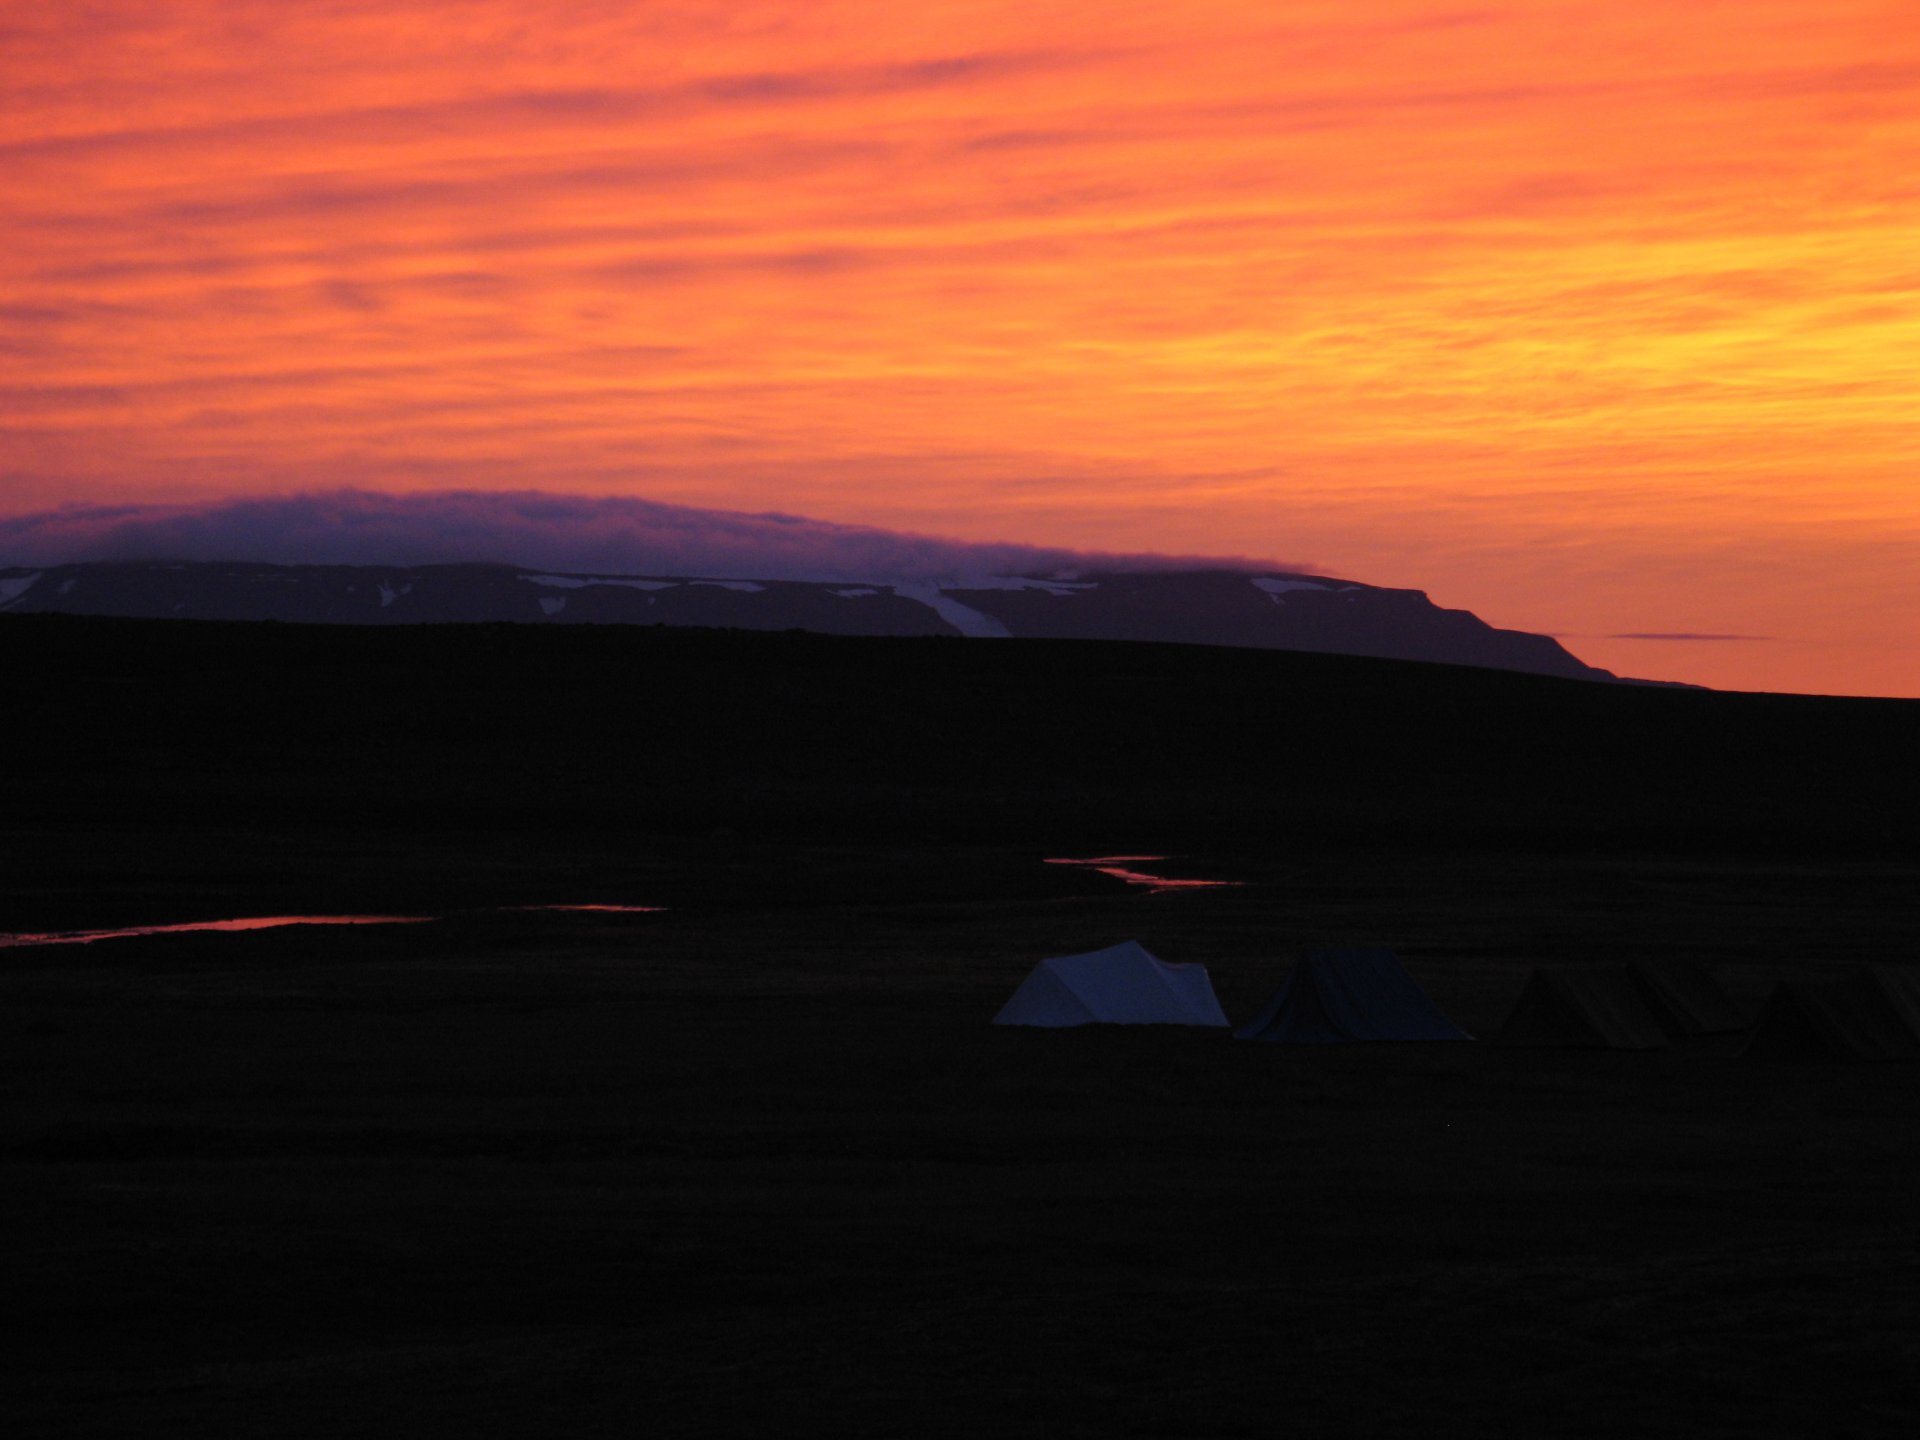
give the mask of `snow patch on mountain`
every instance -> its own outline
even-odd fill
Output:
[[[1266,592],[1275,603],[1279,603],[1283,595],[1298,591],[1328,591],[1331,587],[1319,583],[1300,580],[1265,577],[1250,577],[1250,584]]]
[[[1021,590],[1037,589],[1056,596],[1070,595],[1098,588],[1098,581],[1079,582],[1016,576],[975,576],[957,580],[939,582],[938,588],[948,591]]]
[[[767,587],[751,581],[717,580],[696,580],[689,583],[694,585],[709,586],[744,593],[760,593]]]
[[[894,595],[921,603],[932,609],[944,620],[962,634],[974,638],[1010,638],[1010,633],[1004,624],[990,616],[964,605],[944,594],[939,586],[932,584],[910,584],[892,586]]]
[[[543,596],[539,598],[539,604],[544,613],[550,617],[558,614],[566,608],[567,602],[566,597]]]
[[[22,577],[0,578],[0,608],[10,605],[31,589],[43,572],[33,571]]]

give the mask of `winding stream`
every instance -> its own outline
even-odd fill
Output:
[[[193,932],[240,932],[292,926],[346,926],[423,924],[446,917],[441,915],[316,915],[302,914],[247,917],[167,924],[56,932],[0,933],[0,948],[92,943],[103,940]],[[541,904],[498,908],[508,911],[531,912],[657,913],[666,907],[605,904]]]

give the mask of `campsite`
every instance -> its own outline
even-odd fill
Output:
[[[0,623],[19,750],[1,817],[7,930],[57,930],[275,913],[433,915],[424,924],[192,933],[4,952],[7,1294],[29,1324],[0,1373],[0,1406],[14,1435],[376,1434],[428,1427],[473,1435],[1372,1435],[1407,1427],[1440,1434],[1907,1435],[1913,1428],[1920,1062],[1747,1055],[1748,1032],[1670,1033],[1650,1049],[1493,1042],[1538,974],[1701,970],[1749,1025],[1771,996],[1920,960],[1920,829],[1905,768],[1913,706],[1618,689],[1330,657],[1201,655],[1168,647],[820,643],[815,637],[487,630],[431,638],[253,627]],[[1237,1041],[1309,952],[1385,949],[1467,1042],[1302,1044]],[[993,1025],[1040,962],[1131,943],[1170,966],[1203,966],[1227,1025]],[[1241,883],[1157,892],[1052,857],[1164,854],[1159,873]],[[510,909],[580,903],[663,907],[650,913]]]

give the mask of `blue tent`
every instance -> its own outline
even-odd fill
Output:
[[[993,1024],[1056,1027],[1101,1023],[1128,1024],[1166,1024],[1224,1027],[1228,1024],[1203,965],[1163,963],[1137,943],[1129,941],[1103,950],[1041,960],[996,1016]]]
[[[1236,1032],[1236,1038],[1276,1043],[1317,1044],[1369,1041],[1453,1041],[1473,1038],[1446,1018],[1408,973],[1392,950],[1383,948],[1319,949],[1308,952],[1287,974],[1279,988],[1255,1018]]]

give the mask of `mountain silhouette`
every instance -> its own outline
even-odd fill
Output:
[[[1149,641],[1332,653],[1434,662],[1593,680],[1614,680],[1611,672],[1584,664],[1550,636],[1492,627],[1468,611],[1437,607],[1419,590],[1379,587],[1322,575],[1217,570],[1091,573],[1066,576],[978,576],[923,583],[766,580],[672,576],[557,574],[503,565],[291,566],[244,563],[98,562],[0,571],[0,611],[124,617],[378,625],[431,623],[644,624],[878,636],[945,635],[997,638]]]

